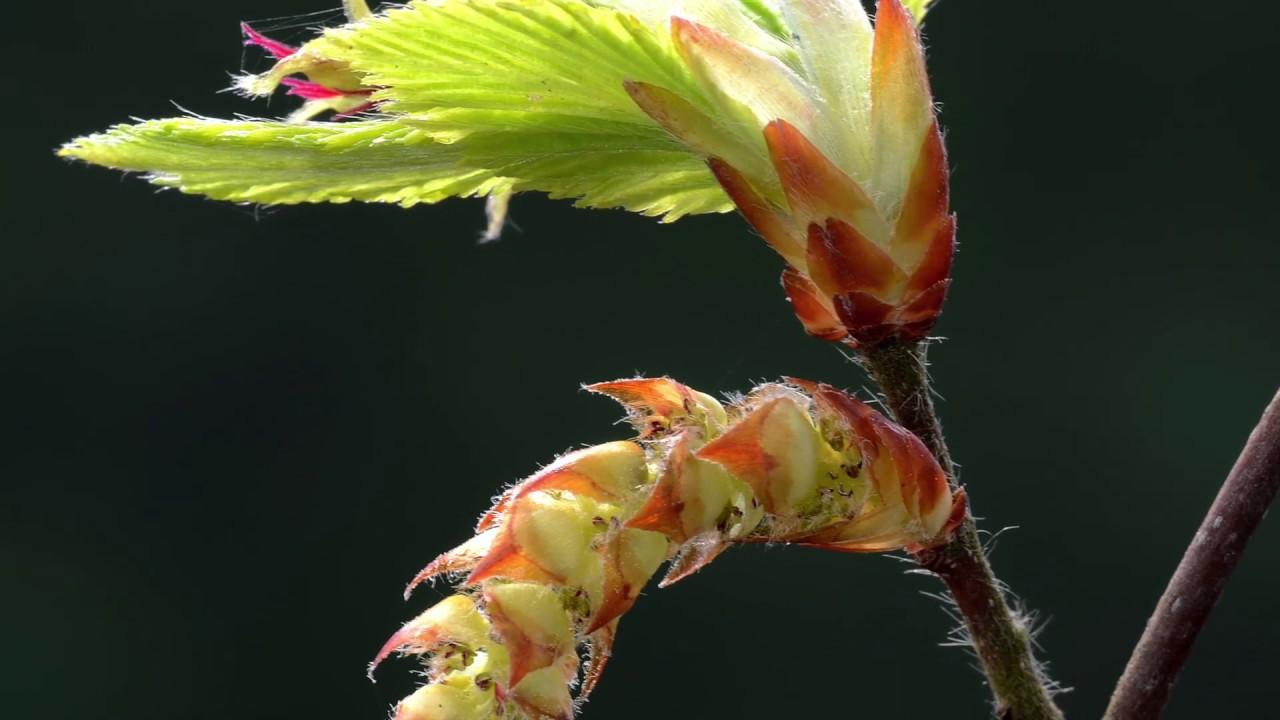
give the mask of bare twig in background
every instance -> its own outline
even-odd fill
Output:
[[[1262,416],[1184,555],[1155,610],[1115,690],[1104,720],[1145,720],[1159,716],[1200,631],[1205,624],[1250,539],[1280,489],[1280,395],[1278,391]]]

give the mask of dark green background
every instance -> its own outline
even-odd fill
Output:
[[[284,99],[264,108],[217,92],[241,63],[236,21],[324,10],[337,0],[63,1],[5,8],[4,242],[0,244],[0,484],[1,715],[14,718],[216,719],[295,718],[374,720],[411,687],[408,663],[386,667],[377,686],[363,680],[364,665],[385,636],[435,597],[430,590],[404,605],[402,584],[436,553],[463,539],[492,493],[570,447],[625,436],[616,407],[578,391],[578,383],[641,373],[669,374],[713,393],[792,373],[861,389],[867,380],[833,348],[802,335],[776,284],[780,263],[734,216],[695,218],[668,227],[618,212],[585,212],[529,195],[513,203],[520,231],[495,245],[477,246],[482,204],[465,200],[411,210],[357,205],[255,210],[190,198],[53,158],[58,142],[130,117],[174,114],[170,100],[200,114],[285,113]],[[1073,718],[1096,717],[1167,576],[1280,376],[1276,163],[1271,107],[1279,14],[1273,3],[945,1],[929,24],[931,60],[951,153],[962,250],[934,364],[948,431],[985,528],[1005,532],[994,559],[1000,573],[1049,626],[1040,637]],[[936,647],[954,624],[926,593],[939,588],[892,559],[755,547],[735,550],[690,582],[647,594],[623,625],[616,659],[586,718],[983,717],[987,695],[966,651]],[[1279,536],[1273,523],[1259,533],[1177,689],[1169,718],[1266,717],[1280,704]]]

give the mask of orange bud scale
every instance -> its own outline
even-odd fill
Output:
[[[430,662],[429,683],[462,690],[418,691],[401,705],[404,720],[432,702],[469,702],[495,717],[572,717],[573,703],[567,689],[579,673],[578,646],[590,649],[579,699],[596,687],[614,647],[619,622],[665,559],[671,562],[659,587],[666,587],[699,571],[735,543],[780,542],[847,552],[916,551],[942,543],[964,517],[964,495],[951,490],[944,473],[920,440],[851,395],[827,385],[797,379],[758,387],[734,405],[724,405],[673,380],[636,378],[588,386],[623,403],[639,436],[633,441],[608,443],[570,453],[503,494],[481,522],[478,536],[433,561],[415,580],[469,571],[458,592],[399,630],[381,647],[370,670],[394,653],[419,656]],[[472,683],[458,679],[470,672],[480,679]]]

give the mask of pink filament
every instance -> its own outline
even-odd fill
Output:
[[[244,42],[245,47],[254,46],[261,48],[277,60],[283,59],[294,54],[297,50],[293,47],[264,36],[256,31],[247,23],[241,22],[241,29],[246,38]]]
[[[288,94],[310,100],[323,100],[336,98],[349,94],[314,82],[295,78],[287,77],[280,80],[281,84],[289,88]]]

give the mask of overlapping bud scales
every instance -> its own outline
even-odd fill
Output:
[[[543,191],[593,207],[620,207],[673,220],[687,214],[730,211],[735,205],[790,265],[783,280],[800,319],[813,335],[856,344],[872,344],[890,337],[919,338],[933,326],[947,291],[955,228],[948,206],[948,171],[915,22],[929,3],[879,0],[874,28],[859,0],[415,0],[373,14],[363,2],[347,0],[348,22],[294,49],[249,32],[250,41],[279,58],[271,71],[239,81],[246,94],[265,95],[282,85],[306,100],[294,122],[330,112],[346,122],[307,124],[179,118],[125,125],[69,143],[61,154],[117,168],[146,172],[153,181],[221,199],[268,203],[372,201],[411,204],[481,194],[493,196],[488,238],[500,231],[507,197],[515,191]]]
[[[676,45],[696,75],[713,89],[714,111],[707,115],[664,88],[638,82],[628,86],[635,101],[675,136],[704,152],[718,181],[749,222],[789,264],[782,280],[799,318],[811,335],[866,346],[894,337],[920,340],[936,322],[947,292],[955,239],[955,222],[949,210],[947,159],[934,109],[921,44],[912,17],[897,0],[880,0],[874,31],[859,0],[800,0],[782,5],[784,16],[792,30],[795,59],[771,55],[713,28],[677,18],[671,22]],[[762,127],[764,148],[724,142],[728,134],[711,129],[730,118]]]
[[[696,573],[733,543],[782,542],[846,551],[919,550],[945,541],[964,515],[964,493],[953,493],[941,469],[919,440],[851,396],[828,386],[799,380],[761,386],[729,406],[669,379],[630,379],[589,386],[626,406],[638,439],[603,444],[567,454],[528,479],[506,490],[478,523],[475,537],[432,561],[407,588],[445,575],[461,578],[457,591],[396,631],[377,655],[369,671],[395,653],[420,657],[428,682],[396,706],[395,720],[569,719],[595,686],[611,654],[619,622],[659,567],[670,559],[661,587]],[[587,648],[586,668],[580,671],[579,647]],[[576,699],[572,691],[582,674]]]

